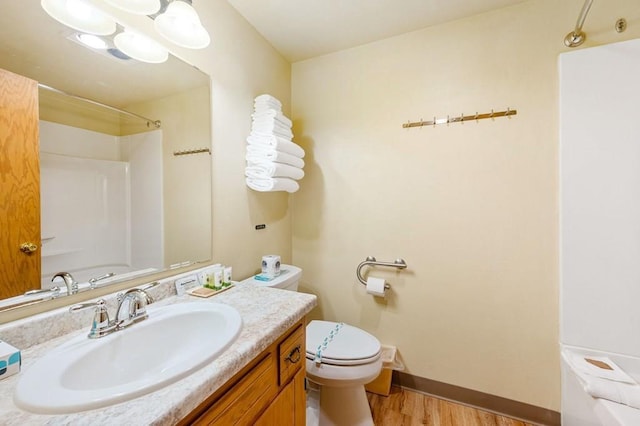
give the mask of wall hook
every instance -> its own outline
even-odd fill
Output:
[[[507,117],[509,118],[513,115],[517,115],[517,109],[512,109],[509,107],[505,110],[496,111],[492,108],[490,112],[480,114],[477,110],[474,115],[472,114],[465,117],[464,112],[459,116],[446,115],[441,118],[437,118],[437,116],[433,116],[433,121],[425,121],[422,117],[419,122],[410,122],[401,126],[405,127],[414,127],[431,125],[434,127],[441,124],[447,124],[458,122],[464,123],[466,121],[474,120],[477,122],[484,119],[492,119],[494,122],[496,118],[503,117]]]

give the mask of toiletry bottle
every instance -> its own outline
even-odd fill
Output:
[[[222,288],[223,284],[223,276],[224,270],[221,266],[220,268],[215,268],[213,272],[213,286],[214,290],[219,290]]]
[[[232,267],[225,267],[223,271],[223,287],[227,287],[231,285],[232,285]]]

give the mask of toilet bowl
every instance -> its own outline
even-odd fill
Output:
[[[373,422],[365,391],[364,385],[374,380],[382,371],[381,348],[380,342],[372,335],[358,328],[343,323],[313,320],[306,327],[306,372],[308,380],[319,386],[320,401],[319,406],[319,426],[372,426]],[[241,283],[296,291],[303,271],[295,266],[282,264],[280,276],[268,281],[257,280],[252,276]]]
[[[320,406],[319,425],[373,425],[372,418],[365,391],[364,385],[372,381],[380,374],[382,367],[380,342],[372,335],[362,330],[347,324],[313,320],[306,327],[306,373],[309,380],[321,386],[320,391]]]

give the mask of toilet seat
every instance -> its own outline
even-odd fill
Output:
[[[337,366],[354,366],[367,364],[377,361],[380,357],[381,350],[380,343],[375,337],[363,330],[346,324],[327,321],[313,320],[306,327],[306,358],[309,360]]]

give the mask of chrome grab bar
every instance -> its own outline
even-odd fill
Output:
[[[363,277],[361,273],[361,269],[365,266],[369,265],[374,266],[378,266],[393,267],[399,269],[403,269],[407,268],[406,262],[401,258],[396,259],[394,262],[383,262],[377,261],[375,257],[371,256],[368,256],[365,261],[361,262],[358,266],[356,272],[357,278],[362,284],[366,286],[367,282]],[[385,282],[385,289],[389,289],[391,288],[389,284]]]

